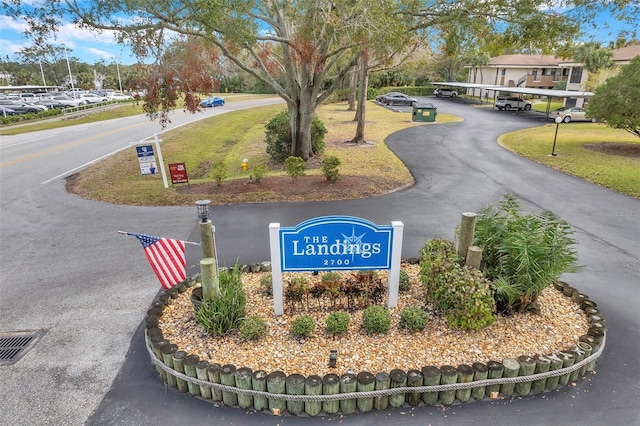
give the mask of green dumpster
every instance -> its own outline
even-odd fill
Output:
[[[437,108],[431,103],[414,103],[412,117],[412,121],[417,122],[435,122],[437,114]]]

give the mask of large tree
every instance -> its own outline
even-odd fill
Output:
[[[597,88],[594,96],[589,103],[588,116],[603,122],[611,127],[625,130],[640,137],[640,84],[640,56],[636,56],[629,64],[622,67],[616,76],[608,79],[606,83]]]
[[[47,33],[55,32],[64,18],[72,15],[79,24],[98,30],[116,30],[119,40],[130,42],[139,54],[153,54],[162,59],[165,41],[177,33],[200,39],[218,47],[223,55],[236,63],[238,67],[258,79],[286,101],[289,113],[292,135],[292,154],[306,159],[312,155],[310,132],[311,122],[316,107],[330,95],[362,55],[362,38],[354,36],[354,11],[379,4],[379,0],[232,0],[224,2],[208,0],[157,1],[133,0],[2,0],[3,9],[8,13],[31,24],[30,32],[36,43],[47,43]],[[484,31],[479,37],[541,49],[548,47],[575,34],[583,20],[577,13],[595,11],[595,5],[606,5],[617,10],[634,3],[630,0],[606,1],[564,0],[560,11],[557,0],[469,0],[447,1],[395,0],[394,10],[383,18],[405,23],[407,32],[461,23]]]

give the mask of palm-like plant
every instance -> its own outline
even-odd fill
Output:
[[[518,200],[513,195],[505,195],[497,210],[494,206],[489,206],[480,212],[477,218],[475,230],[474,243],[483,247],[483,255],[487,277],[492,280],[496,290],[497,308],[504,313],[523,311],[531,307],[542,290],[555,281],[565,272],[573,272],[577,270],[577,254],[572,248],[576,243],[572,237],[573,231],[568,223],[560,219],[549,210],[538,214],[529,214],[524,212]]]

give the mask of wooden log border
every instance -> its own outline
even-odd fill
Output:
[[[202,399],[244,409],[280,415],[284,414],[314,416],[339,413],[346,414],[385,410],[389,407],[462,404],[487,399],[505,399],[515,394],[521,396],[551,391],[571,384],[595,370],[596,361],[603,352],[606,335],[605,320],[596,303],[583,293],[563,282],[554,282],[554,287],[581,307],[588,319],[590,327],[587,333],[579,338],[575,345],[555,353],[519,357],[500,361],[477,362],[472,365],[446,366],[425,366],[405,372],[398,369],[373,374],[365,371],[357,373],[350,372],[340,375],[330,373],[322,377],[313,374],[307,377],[297,374],[287,376],[280,371],[268,372],[227,364],[223,366],[213,361],[206,361],[187,353],[176,345],[164,339],[158,323],[165,306],[169,306],[177,296],[196,284],[196,278],[191,277],[157,297],[152,303],[145,320],[145,339],[151,360],[160,377],[168,386]],[[270,270],[270,263],[243,265],[243,270],[255,272]]]

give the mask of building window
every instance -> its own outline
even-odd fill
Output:
[[[557,75],[556,69],[552,69],[551,68],[550,73],[552,77],[552,81],[556,82],[556,81],[560,80],[559,79]]]
[[[533,77],[533,81],[539,81],[538,74],[538,70],[537,68],[532,70],[531,74]]]
[[[570,83],[580,83],[582,78],[582,68],[580,67],[572,67],[571,72]]]

